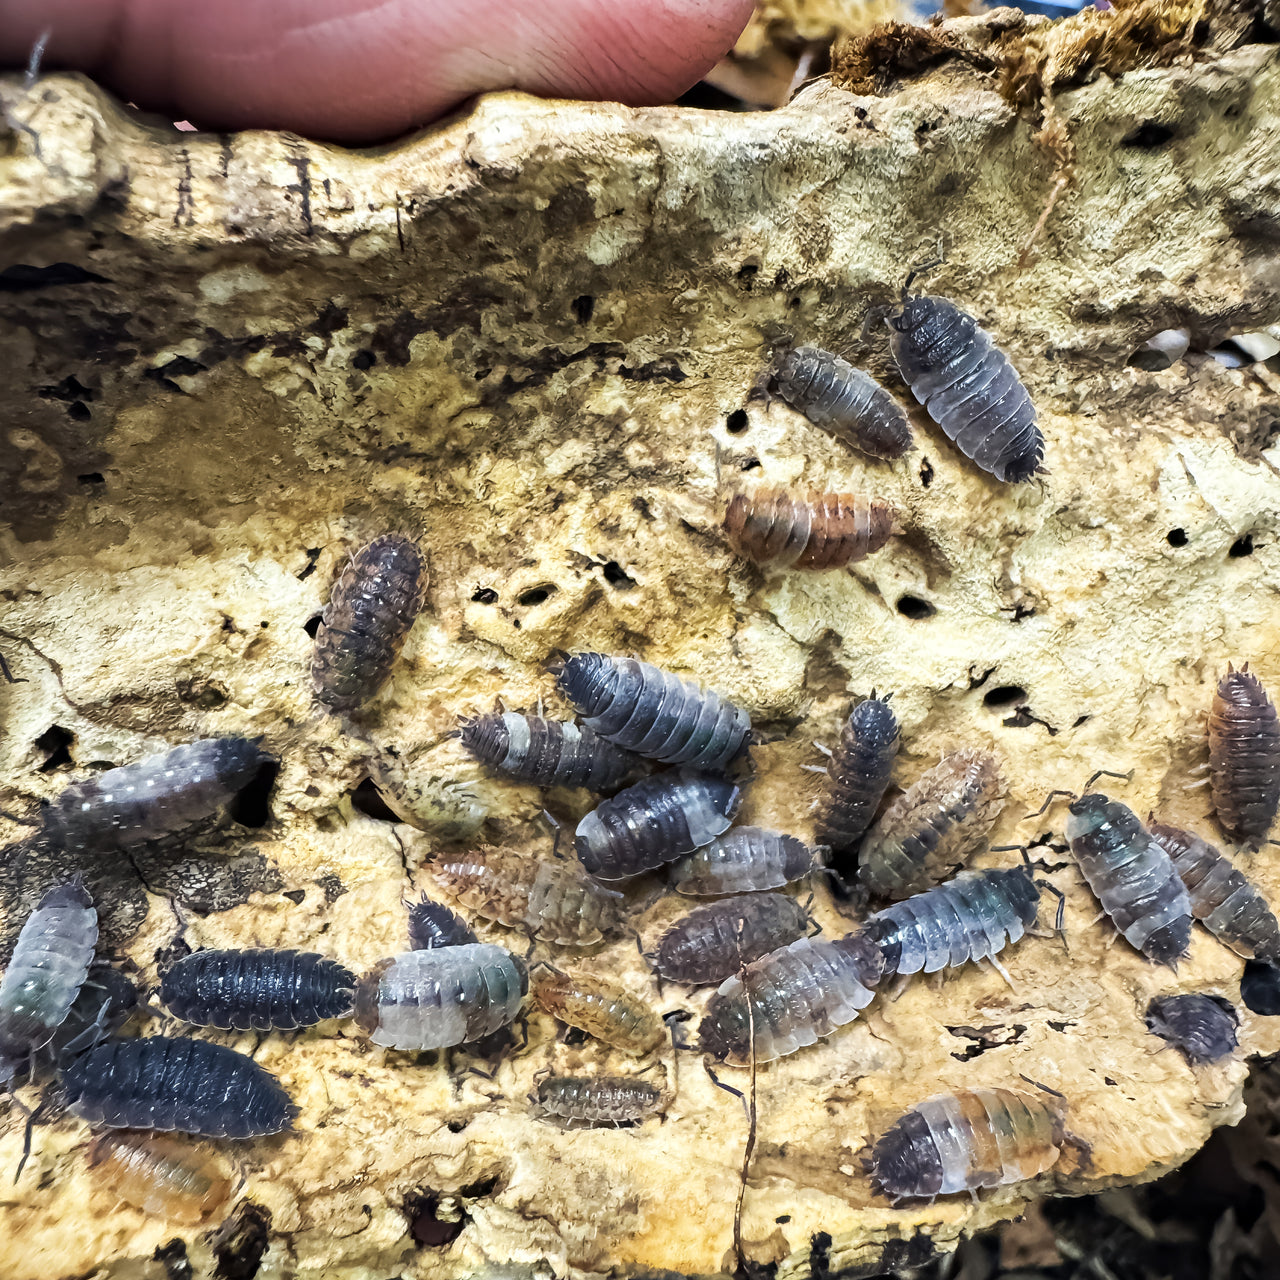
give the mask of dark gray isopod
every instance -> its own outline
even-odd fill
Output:
[[[709,842],[729,827],[740,803],[740,788],[727,780],[679,771],[644,779],[603,802],[581,820],[576,830],[575,841],[578,856],[587,873],[606,881],[624,879],[665,864]]]
[[[121,972],[105,962],[94,962],[66,1018],[57,1029],[48,1044],[37,1055],[41,1064],[56,1068],[64,1066],[75,1057],[105,1040],[122,1026],[138,1007],[138,993],[132,982]]]
[[[614,788],[641,763],[637,757],[599,736],[592,729],[569,722],[508,712],[461,720],[461,745],[476,759],[511,778],[541,786],[570,786],[602,791]]]
[[[788,351],[779,362],[773,378],[778,392],[785,401],[812,422],[852,448],[878,458],[895,459],[913,448],[911,429],[906,414],[893,395],[868,374],[830,352],[810,345]]]
[[[637,660],[583,651],[566,659],[558,676],[558,686],[591,730],[621,747],[661,762],[712,771],[724,769],[747,745],[751,723],[745,710],[718,694],[650,664]]]
[[[1215,1061],[1232,1053],[1237,1046],[1238,1018],[1232,1005],[1224,999],[1197,994],[1188,994],[1154,998],[1146,1010],[1146,1023],[1150,1031],[1180,1051],[1189,1063],[1197,1065]]]
[[[838,745],[831,755],[816,828],[816,838],[832,850],[831,864],[850,880],[856,869],[844,856],[854,849],[871,824],[888,784],[900,742],[898,722],[886,699],[880,699],[873,696],[858,704],[847,718]]]
[[[294,1030],[351,1013],[356,976],[335,960],[313,953],[290,950],[201,950],[180,959],[161,976],[160,1000],[174,1015],[191,1024],[229,1030]]]
[[[900,308],[886,320],[891,330],[890,347],[900,373],[917,398],[962,453],[999,480],[1014,483],[1028,481],[1041,467],[1044,444],[1030,397],[1009,360],[973,317],[945,298],[923,295],[905,298]]]
[[[736,827],[671,866],[672,886],[683,895],[704,896],[757,892],[779,888],[809,874],[814,862],[814,852],[801,840],[783,833],[755,827]]]
[[[697,985],[721,982],[746,964],[803,936],[809,923],[805,909],[792,898],[775,892],[729,898],[696,909],[672,925],[662,936],[650,961],[656,973],[672,981]]]
[[[444,905],[431,900],[424,893],[421,898],[410,906],[408,922],[410,949],[416,951],[476,943],[479,939],[471,928],[461,917]]]

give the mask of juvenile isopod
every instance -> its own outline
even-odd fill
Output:
[[[175,1016],[193,1025],[240,1030],[294,1030],[351,1013],[356,978],[353,973],[335,960],[313,953],[291,950],[200,950],[178,960],[161,977],[160,1000]]]
[[[1009,360],[973,317],[945,298],[929,295],[909,296],[905,287],[901,307],[888,317],[891,351],[899,372],[916,397],[961,452],[999,480],[1014,483],[1027,481],[1040,469],[1045,445],[1031,399]]]
[[[435,902],[423,894],[421,898],[410,906],[408,917],[408,931],[411,951],[426,950],[474,943],[479,940],[471,927],[458,915],[442,904]]]
[[[724,769],[746,746],[751,729],[748,712],[719,694],[643,661],[583,651],[568,658],[557,676],[560,689],[593,732],[624,749],[661,762],[712,771]]]
[[[1058,1159],[1064,1139],[1062,1110],[1026,1093],[1003,1088],[980,1088],[931,1097],[902,1115],[875,1144],[871,1158],[873,1181],[891,1200],[922,1199],[1024,1181],[1048,1171]]]
[[[1247,663],[1238,671],[1231,668],[1218,684],[1209,718],[1209,769],[1213,801],[1217,817],[1223,828],[1256,848],[1266,837],[1280,804],[1280,724],[1277,719],[1277,711],[1258,678],[1248,671]]]
[[[104,851],[136,844],[182,830],[226,805],[273,756],[262,750],[257,741],[236,736],[198,740],[128,765],[112,769],[64,790],[44,812],[45,827],[57,847],[74,850]]]
[[[874,693],[855,707],[844,725],[839,743],[832,753],[826,770],[827,776],[816,826],[816,838],[833,851],[832,865],[842,871],[846,865],[840,855],[853,851],[871,823],[888,785],[900,742],[898,722],[886,699],[878,699]]]
[[[298,1111],[277,1079],[249,1057],[222,1045],[196,1039],[155,1036],[146,1038],[109,1040],[80,1056],[62,1070],[61,1083],[69,1111],[90,1123],[114,1128],[178,1131],[214,1137],[249,1138],[273,1134],[289,1127]]]
[[[814,864],[815,852],[802,841],[791,835],[755,827],[736,827],[718,837],[709,844],[671,864],[671,884],[682,895],[699,896],[751,893],[779,888],[808,875]]]
[[[402,821],[443,841],[460,841],[473,837],[486,819],[489,807],[465,782],[423,769],[385,752],[374,756],[370,763],[371,777],[386,804]]]
[[[87,976],[98,938],[97,912],[85,887],[78,879],[48,891],[21,928],[9,965],[0,984],[0,1081],[11,1078],[22,1061],[48,1045],[69,1014]]]
[[[758,565],[786,569],[819,571],[837,569],[866,558],[885,545],[894,531],[894,511],[888,504],[851,494],[811,492],[795,497],[780,489],[763,489],[750,493],[737,493],[730,499],[723,523],[730,546],[742,557]]]
[[[968,871],[941,885],[908,898],[868,917],[865,932],[877,943],[884,957],[886,974],[931,973],[971,961],[990,960],[1008,980],[995,955],[1007,945],[1019,941],[1037,919],[1040,892],[1029,869],[1019,868],[1008,870]]]
[[[479,1040],[511,1022],[519,1012],[528,989],[528,972],[523,962],[504,948],[492,944],[476,943],[409,952],[383,960],[358,982],[355,1006],[356,1021],[374,1043],[391,1048],[419,1050],[445,1048]]]
[[[427,584],[426,566],[418,543],[400,534],[380,535],[357,551],[333,586],[329,602],[322,613],[312,665],[313,682],[318,700],[333,711],[353,712],[370,700],[387,680],[409,632],[424,603]]]
[[[1134,947],[1152,961],[1173,965],[1188,952],[1192,923],[1191,900],[1169,856],[1152,837],[1129,808],[1098,793],[1084,795],[1070,804],[1066,833],[1072,851],[1089,886],[1116,927]]]
[[[948,755],[889,805],[864,838],[860,856],[859,879],[875,896],[900,899],[947,877],[985,843],[999,815],[1003,791],[999,765],[993,754],[967,749]]]
[[[1146,1024],[1149,1030],[1180,1051],[1190,1064],[1199,1065],[1216,1061],[1231,1054],[1237,1046],[1238,1019],[1233,1007],[1225,999],[1198,994],[1186,994],[1154,998],[1149,1004],[1146,1013]]]
[[[850,447],[872,456],[887,459],[898,458],[913,448],[912,435],[906,413],[894,397],[870,375],[831,352],[812,346],[803,346],[784,353],[772,375],[779,396],[813,423]]]
[[[483,847],[477,850],[443,857],[429,869],[449,895],[475,916],[523,931],[529,938],[564,946],[591,946],[619,928],[621,922],[623,895],[594,882],[576,863],[541,859],[510,849]]]
[[[1193,915],[1224,944],[1241,956],[1280,964],[1280,924],[1259,891],[1222,853],[1194,834],[1171,826],[1148,822],[1148,832],[1170,857],[1189,895]]]
[[[89,1164],[117,1197],[143,1213],[187,1225],[198,1225],[209,1221],[223,1209],[231,1198],[232,1183],[220,1161],[209,1153],[165,1134],[113,1132],[97,1136],[90,1149]]]
[[[663,1100],[663,1094],[657,1087],[635,1077],[601,1076],[571,1077],[550,1076],[540,1081],[531,1099],[546,1113],[566,1121],[587,1124],[628,1124],[637,1122],[658,1109]]]
[[[751,1028],[754,1032],[754,1059],[761,1064],[798,1051],[855,1019],[873,998],[883,971],[883,958],[873,942],[863,936],[851,934],[831,942],[800,939],[747,965],[741,974],[726,979],[712,996],[699,1029],[699,1050],[735,1065],[746,1065],[753,1059]]]
[[[665,1027],[659,1016],[638,996],[612,981],[585,974],[570,974],[547,968],[538,974],[533,983],[533,998],[538,1007],[559,1021],[579,1029],[613,1048],[637,1056],[649,1053],[667,1039]]]
[[[761,893],[726,899],[697,908],[671,926],[660,939],[650,961],[659,977],[696,986],[722,982],[743,966],[800,938],[810,925],[804,908],[794,899],[778,893]]]
[[[598,792],[612,789],[642,763],[635,755],[602,738],[591,729],[571,722],[507,712],[461,720],[461,743],[475,759],[512,778],[540,786],[584,787]]]
[[[605,881],[624,879],[658,867],[708,843],[730,826],[740,804],[739,786],[721,778],[687,773],[683,770],[644,779],[602,802],[578,823],[575,840],[578,857],[587,872]]]

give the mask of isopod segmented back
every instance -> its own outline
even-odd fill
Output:
[[[539,1082],[535,1096],[538,1104],[546,1113],[566,1121],[587,1124],[628,1124],[637,1122],[658,1109],[664,1097],[659,1089],[646,1081],[634,1077],[602,1076],[581,1077],[551,1076]]]
[[[601,737],[591,729],[574,723],[505,711],[460,721],[462,746],[476,759],[511,778],[541,786],[585,787],[597,791],[611,790],[642,763],[637,757]]]
[[[572,974],[544,969],[533,981],[533,1000],[539,1007],[560,1021],[579,1029],[608,1045],[630,1054],[641,1056],[660,1046],[667,1038],[665,1027],[660,1017],[636,994],[607,979],[582,973]]]
[[[1218,684],[1209,717],[1209,759],[1212,796],[1217,817],[1223,829],[1256,848],[1266,837],[1280,805],[1280,724],[1275,707],[1258,678],[1248,671],[1247,663],[1239,670],[1230,669]]]
[[[796,497],[780,489],[764,489],[751,493],[738,493],[730,499],[723,522],[729,543],[738,554],[756,564],[784,569],[818,571],[838,569],[863,559],[884,547],[894,530],[894,512],[887,504],[851,494],[812,492]]]
[[[697,908],[673,924],[660,939],[650,961],[658,976],[672,981],[696,985],[722,982],[745,965],[803,936],[809,923],[805,909],[791,897],[773,892],[731,897]]]
[[[679,893],[692,896],[704,896],[758,892],[782,887],[807,875],[813,867],[815,852],[794,836],[757,827],[736,827],[671,865],[671,883]]]
[[[419,900],[410,905],[408,923],[410,950],[425,950],[474,943],[479,940],[471,927],[458,915],[442,904],[435,902],[423,894]]]
[[[816,827],[816,838],[832,850],[831,864],[838,872],[853,874],[845,855],[856,847],[872,821],[888,785],[900,742],[898,722],[886,699],[879,699],[874,694],[854,707],[843,728],[840,740],[830,759]]]
[[[232,1194],[232,1182],[221,1162],[212,1154],[166,1134],[151,1134],[117,1131],[97,1135],[90,1149],[89,1164],[115,1195],[143,1213],[187,1225],[198,1225],[210,1220],[226,1206]]]
[[[1237,1046],[1238,1017],[1233,1006],[1225,999],[1199,994],[1184,994],[1154,998],[1149,1004],[1146,1013],[1146,1023],[1149,1030],[1180,1051],[1190,1064],[1199,1065],[1217,1061],[1231,1054]]]

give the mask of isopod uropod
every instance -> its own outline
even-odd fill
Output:
[[[803,841],[787,834],[755,827],[736,827],[671,865],[671,883],[679,893],[692,896],[750,893],[779,888],[808,874],[814,865],[814,852]]]
[[[871,1157],[872,1177],[879,1188],[894,1201],[926,1198],[1024,1181],[1047,1171],[1058,1160],[1064,1139],[1062,1110],[1024,1092],[1002,1088],[981,1088],[931,1097],[903,1114],[875,1144]]]
[[[840,855],[854,848],[871,824],[888,784],[900,741],[898,722],[886,699],[878,699],[874,693],[855,707],[844,725],[839,743],[831,755],[816,828],[817,840],[831,848],[837,871],[842,869]]]
[[[635,755],[598,736],[592,729],[574,723],[508,712],[461,720],[461,743],[474,758],[509,777],[541,786],[584,787],[598,792],[613,789],[641,763]]]
[[[1007,356],[994,343],[973,317],[945,298],[930,295],[908,296],[905,288],[901,307],[888,317],[891,351],[899,371],[917,399],[965,456],[1001,481],[1017,483],[1029,480],[1041,467],[1044,445],[1031,399]]]
[[[435,902],[423,894],[421,898],[410,906],[408,917],[408,931],[411,951],[426,950],[474,943],[479,940],[471,927],[458,915],[442,904]]]
[[[634,1123],[657,1110],[663,1099],[663,1093],[657,1087],[635,1077],[601,1076],[582,1077],[549,1077],[540,1081],[532,1099],[547,1113],[569,1122],[579,1122],[585,1124]]]
[[[662,935],[650,960],[656,974],[672,981],[696,985],[722,982],[744,965],[795,941],[805,933],[809,922],[804,908],[791,897],[776,893],[760,893],[726,899],[697,908],[675,923]]]
[[[120,1199],[144,1213],[188,1225],[203,1224],[225,1207],[232,1194],[232,1183],[221,1163],[212,1155],[169,1136],[114,1132],[97,1136],[90,1149],[89,1162]]]
[[[318,700],[333,711],[353,712],[373,697],[386,681],[424,601],[427,585],[426,566],[418,543],[400,534],[380,535],[358,550],[334,584],[329,601],[322,614],[312,664],[312,677]]]
[[[728,541],[738,554],[756,564],[786,569],[820,571],[838,569],[871,555],[885,545],[894,531],[894,512],[887,504],[851,494],[812,492],[797,498],[780,489],[762,489],[756,492],[735,494],[730,500],[723,523]]]
[[[1280,804],[1280,725],[1275,708],[1258,678],[1248,671],[1247,663],[1238,671],[1230,668],[1218,684],[1209,718],[1209,767],[1212,796],[1217,817],[1224,829],[1256,847],[1266,838]]]
[[[1217,1061],[1233,1052],[1237,1046],[1238,1017],[1230,1003],[1222,998],[1196,994],[1186,994],[1154,998],[1149,1004],[1146,1013],[1146,1023],[1149,1030],[1179,1050],[1190,1064],[1197,1065]]]
[[[539,974],[532,986],[534,1002],[544,1011],[560,1021],[584,1031],[605,1044],[636,1056],[641,1056],[655,1049],[667,1038],[663,1022],[639,997],[615,983],[599,977],[548,970]]]

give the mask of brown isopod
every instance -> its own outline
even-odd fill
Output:
[[[207,1221],[225,1207],[232,1195],[232,1183],[220,1161],[207,1151],[169,1135],[118,1132],[99,1135],[90,1147],[89,1162],[120,1199],[143,1213],[186,1225],[198,1225]]]
[[[1221,826],[1255,848],[1265,840],[1280,805],[1280,728],[1275,707],[1258,678],[1248,671],[1247,662],[1237,672],[1232,666],[1218,684],[1209,718],[1209,770],[1214,807]]]
[[[658,1015],[636,996],[620,985],[607,980],[582,974],[569,974],[544,965],[533,985],[533,998],[538,1007],[558,1020],[583,1031],[610,1046],[635,1056],[642,1056],[657,1048],[666,1038],[664,1025]]]
[[[738,554],[758,565],[790,569],[818,571],[841,568],[881,549],[894,531],[894,513],[887,504],[849,494],[825,494],[813,492],[797,499],[780,489],[763,489],[750,494],[740,493],[731,498],[723,523],[730,544]]]
[[[552,1076],[542,1080],[530,1098],[544,1114],[558,1119],[569,1125],[636,1124],[663,1105],[665,1095],[658,1087],[636,1077],[600,1076],[574,1077]]]

